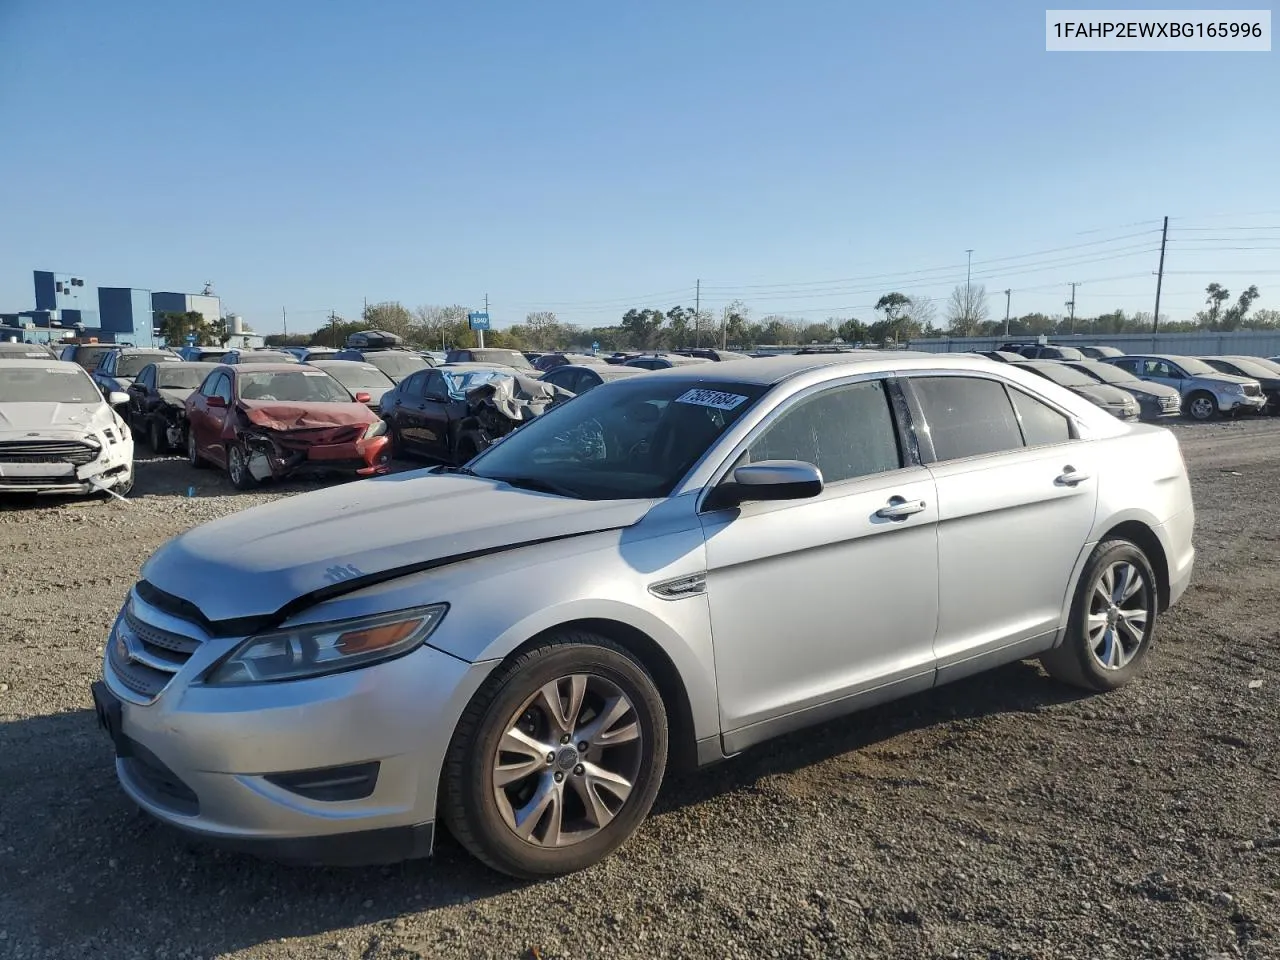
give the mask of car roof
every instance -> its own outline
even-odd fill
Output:
[[[312,366],[322,369],[340,369],[346,367],[364,368],[382,373],[377,366],[367,361],[359,360],[329,358],[321,357],[305,361],[304,366]]]
[[[308,364],[290,363],[263,362],[248,364],[209,364],[213,366],[221,367],[229,371],[237,371],[257,373],[276,373],[295,372],[309,365]]]
[[[160,355],[177,356],[174,352],[166,348],[150,347],[123,346],[119,348],[122,353],[153,355]]]
[[[178,365],[184,368],[190,368],[210,370],[214,369],[220,366],[228,366],[215,361],[180,361]]]
[[[30,359],[7,359],[0,356],[0,369],[29,370],[38,365],[48,369],[72,370],[85,372],[82,366],[72,361],[64,361],[51,358],[47,361],[34,361]]]
[[[437,368],[429,368],[431,369],[450,370],[468,372],[484,370],[491,370],[501,372],[515,372],[516,368],[507,365],[494,362],[468,361],[445,363]]]
[[[603,364],[564,364],[547,373],[556,373],[563,370],[578,371],[589,371],[604,379],[611,379],[645,374],[651,372],[643,368]]]
[[[750,358],[679,366],[651,371],[651,376],[694,378],[703,381],[748,383],[769,386],[801,374],[834,366],[848,366],[854,373],[860,368],[889,370],[931,366],[946,368],[990,370],[1003,365],[998,361],[972,354],[945,354],[911,351],[866,350],[829,354],[794,354],[763,358]]]

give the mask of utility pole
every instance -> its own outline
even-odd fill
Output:
[[[1076,304],[1076,289],[1080,282],[1070,282],[1072,292],[1071,299],[1064,304],[1070,307],[1070,333],[1074,335],[1074,316]]]
[[[700,278],[696,280],[695,293],[695,338],[696,346],[700,347],[701,320],[700,317]]]
[[[1157,287],[1155,301],[1155,310],[1153,316],[1153,336],[1158,329],[1163,272],[1166,248],[1169,217],[1166,215],[1163,219],[1162,239],[1160,251],[1159,266],[1157,276]]]
[[[336,314],[331,308],[329,319],[331,324],[331,338],[335,349],[338,348],[336,324],[337,319]]]
[[[287,309],[284,307],[282,307],[282,312],[283,334],[287,341],[288,334],[287,323]]]
[[[965,294],[964,317],[965,325],[967,329],[970,318],[971,302],[970,283],[971,285],[971,275],[972,249],[966,249],[967,263]]]
[[[1006,313],[1004,329],[1004,334],[1006,338],[1010,335],[1010,315],[1011,293],[1011,289],[1007,288],[1004,292],[1006,295]]]

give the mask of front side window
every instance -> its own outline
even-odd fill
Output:
[[[560,404],[511,433],[502,442],[488,449],[470,466],[476,475],[561,495],[596,500],[667,497],[690,470],[740,417],[755,405],[768,388],[764,385],[702,380],[695,376],[670,378],[635,377],[612,384],[608,390],[591,390],[569,403]]]
[[[985,455],[1018,449],[1023,446],[1021,430],[1004,386],[996,381],[973,377],[914,377],[908,381],[917,396],[925,422],[924,428],[932,442],[936,461],[945,461]]]
[[[835,387],[797,402],[751,444],[738,465],[769,460],[797,460],[819,467],[826,484],[901,468],[902,463],[895,426],[885,386],[880,380]]]
[[[155,365],[148,365],[141,370],[136,379],[136,383],[146,388],[154,387],[154,382]]]
[[[226,373],[219,374],[213,388],[213,395],[220,397],[229,405],[232,398],[232,392],[230,379]]]

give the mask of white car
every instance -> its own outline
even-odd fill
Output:
[[[78,364],[50,359],[46,362],[0,359],[0,493],[83,494],[109,490],[123,497],[133,486],[133,442],[129,427],[113,407],[128,402],[127,393],[112,393],[106,400],[92,379]]]

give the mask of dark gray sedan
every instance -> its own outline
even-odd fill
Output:
[[[1181,412],[1181,396],[1176,389],[1160,384],[1143,381],[1127,371],[1113,365],[1094,360],[1066,362],[1064,365],[1079,371],[1101,384],[1106,384],[1127,392],[1136,398],[1140,406],[1141,419],[1150,421],[1178,417]]]

